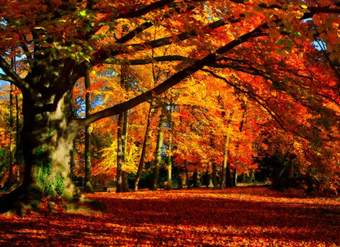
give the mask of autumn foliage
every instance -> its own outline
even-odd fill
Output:
[[[123,0],[0,0],[0,213],[0,245],[59,245],[214,246],[339,246],[339,202],[336,198],[340,192],[339,91],[340,79],[339,2],[331,0]]]
[[[339,226],[339,202],[333,199],[309,198],[302,198],[300,192],[292,191],[285,193],[274,192],[264,188],[238,188],[225,190],[198,190],[164,191],[152,192],[144,191],[133,193],[116,194],[110,193],[97,193],[85,196],[100,202],[95,206],[102,211],[89,211],[82,208],[65,210],[55,206],[50,207],[53,213],[45,214],[43,210],[40,214],[32,213],[22,217],[7,215],[0,215],[0,244],[7,246],[15,243],[19,245],[47,245],[57,246],[64,244],[68,245],[157,246],[195,246],[200,245],[215,246],[336,246],[340,244],[337,230]]]

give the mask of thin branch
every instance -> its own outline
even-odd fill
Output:
[[[308,7],[307,12],[305,12],[303,16],[299,19],[303,20],[306,19],[311,18],[316,14],[323,14],[321,13],[328,14],[340,14],[340,8],[322,7]]]
[[[16,72],[11,69],[11,67],[5,60],[1,55],[0,58],[0,68],[5,72],[6,76],[7,76],[12,79],[13,84],[18,87],[21,91],[29,90],[29,86],[27,82],[21,78],[20,78]]]
[[[153,25],[151,22],[144,22],[144,23],[120,38],[116,40],[115,48],[111,49],[106,48],[99,50],[94,54],[92,59],[91,60],[91,64],[94,65],[100,63],[110,57],[119,54],[119,53],[121,49],[119,45],[124,43],[132,39],[138,35],[140,33],[147,29]],[[79,66],[82,67],[84,66]]]
[[[122,37],[115,42],[121,44],[126,42],[132,39],[137,35],[147,29],[153,25],[151,22],[145,22],[139,26],[135,29]]]
[[[130,11],[125,13],[121,13],[114,17],[115,19],[124,18],[133,18],[140,17],[152,11],[163,8],[165,6],[175,2],[174,0],[161,0],[142,7],[138,9],[130,10]]]
[[[157,48],[160,47],[172,44],[177,42],[186,40],[192,37],[197,36],[198,32],[194,30],[189,32],[184,32],[175,36],[170,36],[150,41],[145,42],[140,44],[132,44],[127,46],[125,45],[120,45],[121,40],[117,40],[117,44],[106,47],[98,51],[93,55],[92,64],[95,65],[102,62],[111,57],[121,54],[126,53],[130,53],[140,51],[147,49]],[[218,20],[207,25],[201,28],[205,30],[209,29],[212,30],[219,27],[223,26],[229,23],[239,22],[243,17],[238,18],[231,18],[228,20]],[[141,28],[137,27],[136,29],[131,32],[135,34],[130,36],[132,37],[127,40],[123,37],[121,38],[125,42],[132,39],[137,34],[142,32],[147,28]],[[134,31],[138,29],[138,32]]]
[[[276,121],[280,127],[281,128],[286,131],[287,130],[282,121],[273,110],[269,107],[264,99],[255,93],[242,88],[234,83],[231,82],[225,78],[212,71],[208,69],[202,69],[202,71],[209,73],[209,74],[218,79],[222,80],[232,87],[236,89],[246,95],[257,103],[264,108],[266,112],[270,114],[274,121]]]
[[[120,64],[137,65],[141,65],[152,64],[156,62],[169,62],[188,61],[193,61],[193,59],[179,55],[166,55],[164,56],[159,56],[151,58],[139,59],[110,59],[110,58],[105,61],[104,63],[107,64]]]
[[[0,74],[0,80],[3,81],[9,82],[14,84],[12,79],[9,77],[5,75]]]
[[[143,50],[147,48],[155,48],[163,46],[172,44],[177,42],[186,40],[192,37],[197,36],[198,32],[194,30],[188,32],[184,32],[175,36],[171,36],[162,38],[155,40],[149,41],[139,44],[132,44],[128,46],[128,48],[133,50],[134,51],[139,51]],[[211,23],[203,27],[202,30],[206,30],[208,29],[212,30],[225,25],[231,21],[218,20],[216,21]],[[241,19],[239,18],[238,18],[233,21],[238,21]]]

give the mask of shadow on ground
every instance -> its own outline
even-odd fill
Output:
[[[35,245],[100,245],[147,245],[151,246],[164,245],[172,246],[177,245],[232,246],[239,245],[260,246],[273,245],[314,246],[318,244],[324,245],[339,244],[340,220],[339,203],[335,200],[324,201],[317,203],[299,198],[286,198],[274,195],[266,188],[242,188],[227,191],[197,190],[144,192],[119,194],[109,193],[98,193],[87,196],[92,199],[96,199],[100,204],[102,211],[98,212],[80,210],[75,213],[67,212],[62,212],[43,215],[39,214],[28,215],[22,218],[14,216],[0,216],[0,245],[6,246],[15,245],[24,246]]]

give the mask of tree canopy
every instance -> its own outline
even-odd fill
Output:
[[[186,107],[192,107],[225,130],[228,121],[242,133],[244,119],[242,112],[251,112],[248,122],[244,125],[246,129],[256,129],[258,125],[250,123],[263,120],[263,126],[268,132],[283,131],[282,139],[294,146],[304,162],[334,170],[339,162],[337,148],[339,141],[339,51],[338,35],[340,7],[332,0],[315,1],[255,0],[140,0],[136,1],[92,0],[42,0],[22,1],[0,0],[0,79],[13,83],[23,93],[23,117],[22,140],[24,149],[25,173],[23,185],[16,192],[20,194],[37,183],[40,167],[48,167],[50,176],[65,178],[69,176],[69,169],[65,169],[71,144],[79,129],[104,118],[123,113],[147,101],[161,100],[174,104],[182,122],[194,118],[195,111],[187,112]],[[84,77],[90,76],[100,93],[108,90],[110,83],[119,86],[123,77],[123,68],[128,68],[133,77],[127,78],[131,91],[120,96],[111,94],[104,103],[84,117],[71,112],[69,97]],[[174,137],[185,146],[189,139],[194,141],[208,135],[212,125],[202,122],[196,126],[190,126],[195,134],[188,138],[181,136],[181,124],[175,124],[176,133]],[[195,160],[195,156],[204,156],[196,145],[190,156],[183,159]],[[205,144],[212,147],[224,144],[205,139]],[[175,153],[175,158],[181,159],[182,152],[178,149]],[[249,148],[234,144],[246,154]],[[264,142],[270,143],[273,139],[264,135]],[[72,187],[64,178],[63,186]],[[12,59],[16,59],[15,68],[10,64]],[[244,138],[253,141],[255,137],[250,135]],[[216,137],[226,134],[215,132]],[[253,159],[249,154],[247,160]]]

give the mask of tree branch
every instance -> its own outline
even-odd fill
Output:
[[[113,56],[117,55],[121,49],[119,45],[124,43],[132,39],[138,35],[140,33],[147,29],[153,25],[151,22],[145,22],[130,32],[120,38],[116,41],[115,48],[113,48],[113,50],[105,48],[98,51],[92,56],[91,63],[93,66],[98,64],[110,57]]]
[[[193,59],[179,55],[166,55],[164,56],[160,56],[151,58],[139,59],[114,59],[116,58],[110,59],[110,58],[105,61],[104,63],[107,64],[119,64],[138,65],[142,65],[151,64],[157,62],[166,62],[185,61],[193,61]]]
[[[183,41],[197,35],[197,31],[192,31],[190,32],[184,32],[175,36],[171,36],[145,42],[140,44],[122,45],[120,44],[120,40],[116,40],[118,44],[108,47],[106,47],[96,52],[93,57],[91,64],[95,65],[101,63],[110,57],[113,57],[120,54],[124,53],[128,53],[140,51],[147,49],[160,47],[174,43],[179,41]],[[231,18],[226,21],[224,20],[219,20],[211,23],[202,28],[202,30],[209,29],[214,29],[220,27],[229,23],[239,22],[243,17],[238,18]],[[130,41],[134,37],[139,33],[145,30],[146,28],[139,29],[139,27],[134,30],[138,30],[138,32],[132,31],[135,35],[131,35]],[[126,42],[125,37],[123,42]]]
[[[266,27],[266,24],[262,24],[253,30],[247,33],[242,35],[238,38],[221,47],[214,52],[210,54],[199,60],[197,60],[190,65],[184,69],[176,73],[162,83],[152,89],[133,98],[125,102],[116,105],[98,112],[91,115],[86,119],[78,120],[81,123],[86,125],[106,117],[118,114],[122,112],[132,108],[164,92],[192,74],[201,69],[205,66],[215,62],[218,57],[219,56],[229,51],[239,45],[247,41],[252,38],[262,36],[264,35],[262,29]]]
[[[303,16],[299,19],[303,20],[306,19],[311,18],[316,14],[324,13],[327,14],[340,14],[340,8],[322,7],[308,7],[307,12],[305,12]]]
[[[281,128],[286,131],[287,130],[281,120],[273,110],[269,107],[264,99],[255,93],[248,90],[242,88],[234,83],[231,82],[225,78],[221,76],[210,70],[206,69],[203,69],[201,70],[210,74],[214,77],[218,79],[222,80],[232,87],[236,89],[246,95],[257,103],[264,108],[266,112],[270,114],[270,115],[273,119],[280,127]]]
[[[161,0],[142,7],[136,10],[132,10],[128,12],[119,14],[113,18],[116,18],[114,19],[125,18],[134,18],[139,17],[148,13],[155,10],[165,7],[165,6],[175,2],[174,0]]]
[[[19,77],[17,73],[14,72],[11,68],[11,67],[5,60],[1,55],[0,58],[0,68],[5,72],[6,76],[7,76],[12,79],[13,84],[18,87],[21,91],[29,90],[29,85],[26,81]]]
[[[9,82],[13,83],[13,80],[9,77],[5,75],[0,74],[0,80],[3,81]]]

